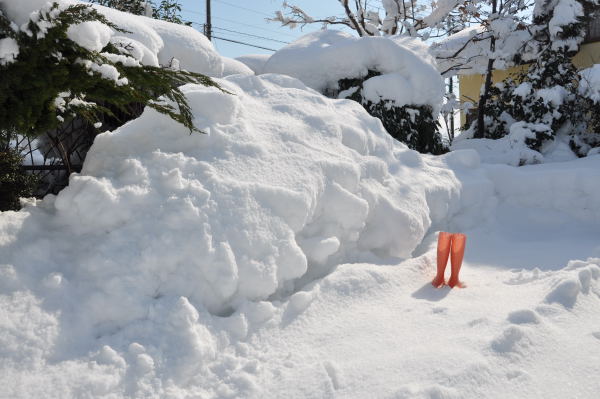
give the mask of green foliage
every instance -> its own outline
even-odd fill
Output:
[[[192,22],[184,21],[181,17],[181,5],[179,0],[160,0],[157,6],[152,0],[89,0],[93,3],[112,8],[137,15],[146,15],[146,5],[152,6],[152,17],[157,19],[179,24],[182,24],[190,26]]]
[[[125,12],[131,13],[137,15],[145,15],[146,6],[146,1],[142,0],[89,0],[93,3]]]
[[[36,186],[37,179],[22,169],[22,164],[23,158],[21,154],[17,149],[6,146],[0,147],[0,211],[17,210],[20,208],[19,197],[31,197]]]
[[[100,113],[112,114],[108,106],[127,113],[127,104],[136,103],[147,105],[183,124],[191,131],[195,131],[189,106],[178,86],[188,83],[196,83],[208,86],[219,87],[209,78],[200,74],[150,66],[133,65],[127,61],[127,50],[110,44],[100,52],[91,51],[78,45],[67,37],[67,29],[72,25],[89,21],[99,21],[118,31],[124,32],[89,6],[82,4],[72,5],[62,10],[56,2],[50,9],[40,11],[38,21],[28,23],[29,32],[13,30],[9,20],[0,13],[0,38],[11,37],[17,41],[20,50],[16,61],[0,67],[0,131],[14,131],[33,137],[55,128],[65,120],[77,116],[94,123]],[[85,62],[105,68],[114,68],[123,79],[119,82],[104,77],[94,70],[86,67]],[[64,106],[57,100],[60,96],[64,99]],[[161,95],[166,100],[154,101]]]
[[[153,18],[154,18],[174,23],[188,25],[186,26],[191,26],[192,22],[182,20],[181,15],[181,6],[178,0],[161,0],[158,6],[153,8]]]
[[[338,82],[340,90],[353,90],[352,94],[346,97],[362,104],[369,114],[381,120],[382,124],[390,135],[410,148],[423,153],[442,154],[448,151],[439,132],[439,124],[433,117],[433,109],[429,106],[405,105],[400,107],[390,100],[382,100],[376,103],[364,99],[361,94],[364,81],[381,73],[370,70],[364,78],[343,79]]]

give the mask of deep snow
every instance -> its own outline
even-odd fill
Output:
[[[481,165],[475,150],[456,151],[441,157],[423,156],[391,140],[378,122],[352,101],[327,99],[293,79],[277,75],[235,76],[219,82],[234,95],[192,85],[185,88],[199,127],[208,134],[189,135],[182,126],[151,110],[118,130],[98,136],[80,175],[72,176],[69,188],[21,211],[0,214],[0,348],[0,397],[268,397],[313,398],[416,397],[593,397],[597,383],[600,330],[597,317],[600,304],[599,156],[569,162],[527,166]],[[435,270],[435,239],[437,230],[463,231],[469,236],[463,275],[467,290],[432,289],[429,282]]]
[[[595,398],[600,387],[600,222],[600,154],[574,160],[551,156],[562,162],[516,167],[506,165],[522,147],[505,143],[506,151],[494,160],[483,141],[439,157],[421,155],[394,141],[357,102],[327,99],[294,78],[271,74],[253,76],[241,64],[220,58],[205,38],[184,28],[107,11],[136,34],[107,40],[133,44],[136,60],[154,65],[177,58],[181,67],[217,76],[241,72],[218,82],[234,95],[194,85],[184,87],[198,125],[206,134],[189,134],[184,127],[148,108],[139,119],[97,137],[82,170],[59,195],[32,202],[20,212],[0,212],[0,398],[109,398],[132,397],[181,398]],[[462,276],[467,289],[434,289],[429,283],[435,272],[435,237],[440,230],[465,232],[469,238]],[[103,27],[83,26],[72,37],[93,49],[108,39]],[[12,12],[21,19],[44,1],[13,3]],[[260,75],[266,57],[240,59]],[[7,41],[2,54],[15,54]]]

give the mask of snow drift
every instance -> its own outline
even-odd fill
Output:
[[[394,141],[360,105],[348,100],[330,100],[304,86],[300,81],[280,75],[247,76],[237,75],[218,82],[233,95],[193,84],[183,87],[199,128],[207,134],[189,134],[184,127],[151,109],[121,128],[98,136],[86,159],[82,173],[71,177],[69,186],[56,197],[51,195],[19,212],[5,212],[0,215],[0,251],[2,279],[0,293],[12,317],[29,310],[40,314],[26,341],[7,334],[15,359],[23,344],[31,348],[27,360],[42,367],[51,352],[63,359],[88,354],[116,367],[126,361],[114,351],[129,351],[142,373],[154,370],[167,379],[200,373],[199,368],[216,357],[217,338],[210,330],[219,325],[208,312],[218,315],[240,312],[222,322],[233,336],[243,336],[249,327],[269,318],[272,305],[261,300],[283,298],[303,284],[324,275],[341,262],[376,256],[409,257],[433,223],[444,224],[454,215],[464,223],[475,223],[486,211],[484,200],[492,195],[492,187],[483,180],[463,189],[448,164],[467,174],[479,164],[474,152],[455,153],[443,159],[426,158]]]
[[[312,268],[325,270],[329,266],[371,251],[384,256],[409,257],[432,223],[458,209],[458,203],[451,209],[451,199],[459,196],[457,180],[450,171],[436,170],[435,180],[422,157],[391,139],[379,123],[354,102],[329,100],[305,88],[298,80],[274,75],[259,77],[235,76],[219,82],[234,95],[192,85],[184,88],[198,127],[208,134],[186,134],[185,128],[151,110],[116,131],[99,135],[88,155],[81,175],[73,175],[69,186],[56,197],[47,197],[41,204],[15,216],[26,236],[2,249],[3,259],[20,270],[28,270],[53,247],[57,258],[36,269],[36,274],[59,274],[64,282],[84,277],[92,285],[81,290],[80,315],[107,330],[144,316],[150,298],[184,294],[194,304],[220,313],[245,301],[265,299],[274,294],[293,291],[292,283]],[[45,224],[55,225],[61,232],[54,238],[37,236]]]

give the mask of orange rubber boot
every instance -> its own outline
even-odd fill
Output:
[[[447,284],[452,288],[456,287],[460,288],[464,288],[467,286],[459,280],[459,273],[461,268],[465,250],[466,242],[466,235],[460,233],[456,233],[452,235],[451,258],[451,276]]]
[[[445,284],[444,275],[450,252],[452,234],[447,232],[440,232],[438,236],[437,257],[437,276],[433,279],[432,284],[434,287],[438,288]]]

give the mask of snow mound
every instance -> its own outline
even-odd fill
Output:
[[[600,156],[596,155],[568,162],[544,164],[542,168],[538,165],[527,165],[519,168],[503,165],[486,165],[487,176],[493,181],[499,199],[504,200],[509,204],[540,209],[560,211],[580,221],[600,221],[600,189],[597,184],[600,178]]]
[[[421,156],[389,138],[378,120],[368,116],[360,105],[351,101],[327,99],[291,78],[274,75],[244,77],[238,74],[220,82],[233,95],[222,93],[216,89],[190,85],[183,88],[195,116],[195,124],[207,134],[188,134],[184,127],[148,108],[140,118],[115,131],[98,136],[87,157],[82,173],[71,178],[70,185],[56,197],[49,196],[38,206],[17,214],[2,214],[3,220],[18,220],[20,239],[12,243],[11,228],[2,227],[2,259],[21,273],[36,275],[34,286],[55,298],[79,298],[73,321],[101,336],[144,317],[157,299],[184,296],[196,308],[222,315],[250,300],[264,300],[271,296],[293,292],[295,280],[305,275],[322,275],[340,261],[374,253],[383,256],[409,257],[432,224],[459,210],[458,183],[452,171],[442,169],[446,165],[428,166]],[[50,225],[57,231],[51,238],[42,233]]]
[[[121,383],[137,393],[196,383],[191,377],[201,375],[205,385],[231,384],[236,389],[251,389],[249,381],[229,380],[243,364],[217,354],[231,342],[243,337],[273,318],[279,298],[290,296],[287,314],[298,314],[310,307],[313,295],[295,291],[305,283],[325,275],[341,262],[382,257],[409,257],[432,225],[444,225],[453,215],[476,224],[493,191],[485,182],[461,186],[456,175],[475,173],[479,163],[474,152],[461,151],[438,158],[423,156],[394,141],[377,121],[354,101],[327,99],[294,79],[280,75],[234,76],[217,81],[233,95],[202,86],[183,86],[198,127],[207,134],[189,134],[184,127],[151,109],[115,131],[98,135],[87,157],[81,174],[73,174],[68,187],[55,197],[51,195],[19,212],[0,213],[0,301],[10,314],[1,323],[0,345],[5,348],[5,366],[12,358],[33,366],[28,378],[55,373],[64,391],[84,389],[97,396],[118,390]],[[67,376],[81,374],[88,364],[94,365],[93,378],[72,380]],[[56,354],[54,366],[45,364],[51,352]]]
[[[528,147],[525,142],[528,138],[535,139],[537,133],[543,133],[549,129],[545,124],[530,124],[523,122],[517,122],[512,125],[509,134],[499,139],[477,139],[458,137],[452,143],[451,150],[458,150],[471,149],[476,151],[484,163],[518,166],[545,163],[573,161],[577,159],[577,155],[572,151],[569,145],[570,136],[558,135],[552,140],[547,140],[541,147],[539,152]]]
[[[224,77],[236,74],[249,75],[255,75],[254,71],[247,66],[243,63],[235,59],[227,57],[222,57],[224,67],[223,72],[223,77]]]
[[[132,33],[115,33],[111,41],[134,47],[140,55],[140,60],[143,64],[170,66],[173,59],[178,59],[180,68],[193,72],[205,74],[212,77],[221,77],[223,70],[223,63],[220,56],[215,50],[211,42],[201,33],[191,27],[122,12],[110,8],[94,5],[96,9],[119,27]]]
[[[337,89],[339,80],[345,78],[356,78],[366,76],[369,70],[375,70],[383,74],[365,82],[367,98],[375,100],[394,100],[398,106],[410,104],[419,105],[430,105],[437,112],[441,104],[444,93],[444,86],[434,58],[429,54],[428,46],[416,39],[405,37],[365,37],[357,38],[340,31],[325,30],[307,34],[273,54],[264,67],[263,73],[281,73],[297,78],[313,89],[322,92],[327,89]]]
[[[249,55],[245,55],[235,58],[235,60],[240,61],[252,70],[253,70],[256,75],[263,73],[264,66],[271,56],[267,54],[251,54]]]

